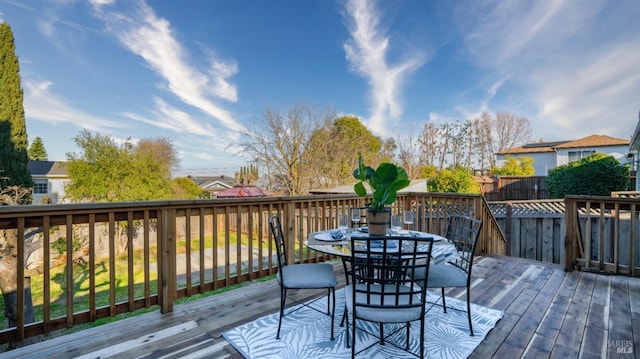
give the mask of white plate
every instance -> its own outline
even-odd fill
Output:
[[[347,239],[347,238],[343,236],[342,238],[336,239],[332,237],[330,232],[321,232],[323,233],[319,233],[314,236],[315,239],[321,241],[342,241]]]
[[[445,238],[441,236],[429,233],[414,231],[403,230],[398,232],[401,235],[409,235],[414,236],[418,238],[426,238],[433,237],[433,241],[436,242],[440,241],[445,240]]]

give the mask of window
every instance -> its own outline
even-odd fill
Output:
[[[47,180],[39,179],[35,179],[34,182],[33,193],[36,194],[46,194],[49,192],[48,189],[48,182]]]
[[[580,152],[578,151],[569,151],[568,154],[568,161],[571,162],[572,162],[580,160]]]
[[[571,162],[577,161],[581,160],[581,159],[589,156],[595,154],[595,150],[588,150],[586,151],[569,151],[568,154],[568,161]]]

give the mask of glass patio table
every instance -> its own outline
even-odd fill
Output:
[[[340,257],[351,257],[350,242],[351,237],[365,239],[369,237],[368,233],[359,231],[355,231],[347,233],[340,238],[334,238],[339,231],[335,229],[330,230],[310,233],[306,243],[307,247],[319,252]],[[431,258],[431,265],[441,264],[458,259],[458,254],[455,245],[451,243],[445,238],[435,234],[423,232],[402,230],[392,236],[423,239],[433,238],[433,244]],[[384,240],[385,236],[375,236],[376,239]]]

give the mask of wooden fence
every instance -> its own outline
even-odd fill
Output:
[[[493,183],[484,184],[484,195],[487,201],[535,200],[549,199],[546,184],[546,176],[500,176],[494,179]]]
[[[0,321],[0,344],[40,335],[47,335],[55,330],[158,305],[163,313],[171,312],[176,299],[227,287],[276,273],[275,248],[268,231],[268,217],[273,214],[281,215],[287,241],[287,249],[290,263],[323,261],[333,258],[306,249],[305,243],[308,233],[337,227],[336,217],[350,208],[364,206],[365,199],[349,195],[314,196],[117,203],[69,204],[0,207],[0,232],[11,246],[2,249],[11,252],[0,263],[4,271],[9,266],[15,266],[14,290],[2,294],[16,299],[17,317],[12,321]],[[460,213],[482,219],[484,223],[478,248],[483,253],[504,254],[504,238],[484,199],[478,195],[408,193],[398,197],[393,210],[413,209],[422,213],[422,218],[416,223],[417,229],[443,234],[443,224],[451,213]],[[24,307],[31,299],[35,310],[33,322],[27,318]],[[53,243],[67,255],[59,256],[52,248]],[[39,296],[30,295],[37,288]]]
[[[561,263],[564,258],[565,208],[563,200],[541,200],[539,201],[520,201],[490,202],[489,205],[496,220],[504,232],[507,243],[507,255],[553,263]]]
[[[548,262],[563,264],[567,270],[577,269],[610,273],[615,274],[640,275],[640,231],[638,218],[640,207],[640,198],[632,193],[626,193],[622,197],[567,196],[564,200],[490,202],[490,207],[498,223],[505,235],[508,255]]]
[[[566,208],[565,218],[566,232],[564,245],[565,249],[565,260],[564,264],[566,270],[578,269],[636,276],[640,275],[640,206],[640,198],[634,197],[567,196],[564,201]]]

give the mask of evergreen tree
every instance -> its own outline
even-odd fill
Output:
[[[48,161],[48,156],[42,140],[40,137],[36,137],[29,147],[28,151],[29,159],[35,161]]]
[[[20,79],[18,58],[15,54],[15,47],[13,35],[10,26],[3,22],[0,26],[0,188],[15,186],[22,188],[30,188],[34,186],[28,168],[27,137],[23,104],[23,93]],[[27,203],[31,201],[31,196],[27,196],[21,203]]]
[[[18,60],[15,54],[15,46],[12,32],[9,25],[3,22],[0,25],[0,193],[14,199],[8,203],[3,199],[4,204],[27,204],[32,201],[31,190],[33,183],[28,167],[27,140],[21,83]],[[18,254],[18,234],[16,230],[0,230],[0,288],[4,301],[4,313],[9,327],[16,326],[17,310],[17,284],[18,262],[16,258]],[[25,287],[24,318],[25,323],[31,323],[35,321],[30,287],[27,283]],[[34,340],[27,340],[20,342],[9,342],[9,349],[26,344]]]

